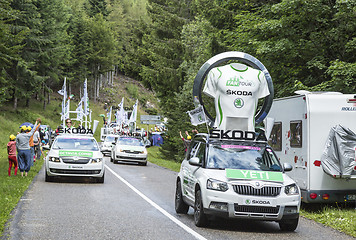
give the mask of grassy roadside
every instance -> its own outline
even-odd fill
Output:
[[[10,214],[17,204],[19,200],[23,194],[32,182],[33,179],[37,174],[42,167],[43,163],[43,160],[36,161],[33,166],[29,172],[27,177],[21,177],[19,170],[17,176],[12,175],[14,174],[13,168],[12,170],[10,178],[7,173],[8,165],[8,161],[1,158],[0,163],[0,190],[1,194],[0,201],[0,235],[1,237],[4,230],[5,224],[10,218]]]
[[[321,209],[315,210],[308,207],[301,207],[301,216],[302,216],[320,223],[350,235],[356,238],[356,209],[350,207],[340,206],[325,206]],[[148,161],[153,163],[164,167],[177,172],[180,170],[180,163],[175,162],[163,159],[159,151],[159,147],[149,147],[148,150]],[[354,207],[356,208],[356,202]]]
[[[173,161],[165,160],[161,155],[159,151],[159,147],[155,146],[153,146],[148,148],[147,147],[148,153],[148,161],[157,165],[164,167],[173,171],[178,172],[180,169],[180,165],[182,164]]]

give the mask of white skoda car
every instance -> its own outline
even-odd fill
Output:
[[[191,143],[182,164],[176,182],[175,209],[177,213],[187,213],[190,206],[194,208],[194,219],[196,226],[206,226],[210,220],[209,215],[216,215],[228,218],[233,218],[272,221],[278,222],[281,230],[294,231],[298,225],[300,204],[301,197],[299,188],[293,180],[284,173],[293,169],[290,164],[281,165],[272,149],[264,142],[210,139],[208,134],[198,134]]]
[[[131,137],[119,137],[116,142],[115,144],[114,142],[113,148],[111,152],[111,160],[115,163],[119,161],[130,162],[136,162],[140,165],[147,165],[147,151],[145,146],[142,140],[140,139],[135,138]]]
[[[96,140],[92,135],[70,134],[64,134],[57,136],[45,160],[45,182],[53,181],[56,176],[68,176],[91,177],[96,179],[100,183],[104,183],[104,159]]]
[[[101,145],[101,153],[102,151],[103,155],[107,155],[105,154],[111,155],[111,152],[113,144],[119,136],[117,135],[107,135]]]

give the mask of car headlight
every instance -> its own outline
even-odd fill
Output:
[[[60,162],[60,159],[57,157],[49,157],[49,161],[56,162]]]
[[[219,191],[223,191],[224,192],[228,190],[228,186],[226,182],[219,181],[214,179],[208,179],[207,182],[207,189],[215,190]]]
[[[298,195],[299,193],[299,192],[298,188],[296,184],[293,184],[285,186],[285,193],[288,195]]]
[[[98,163],[102,161],[102,158],[93,158],[91,163]]]
[[[147,150],[146,149],[140,152],[142,154],[147,154]]]

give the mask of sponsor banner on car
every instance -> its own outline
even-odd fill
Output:
[[[60,150],[59,153],[60,158],[62,156],[69,156],[86,157],[93,157],[93,152],[87,151],[70,151]]]
[[[281,172],[262,171],[250,170],[230,169],[226,169],[226,174],[227,178],[237,179],[241,179],[260,180],[269,181],[282,182],[284,181],[283,176]]]

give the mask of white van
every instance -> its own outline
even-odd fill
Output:
[[[289,163],[293,166],[293,170],[287,174],[295,180],[301,190],[302,196],[302,201],[309,203],[319,203],[352,201],[356,201],[356,142],[347,142],[355,148],[349,152],[349,158],[355,159],[348,162],[351,172],[349,175],[335,174],[328,174],[324,171],[327,164],[323,161],[322,157],[325,151],[331,129],[337,126],[350,130],[356,134],[356,95],[331,92],[323,92],[313,93],[305,91],[297,91],[298,95],[274,100],[268,118],[273,120],[273,128],[269,137],[269,144],[273,149],[282,163]],[[337,159],[346,152],[334,151],[330,153]],[[342,168],[343,162],[339,159]]]

